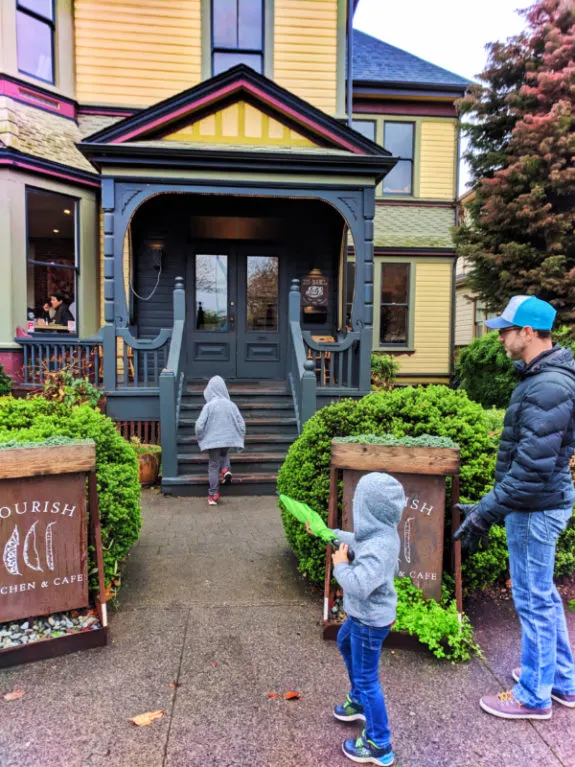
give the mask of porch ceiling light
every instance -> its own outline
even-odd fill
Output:
[[[60,230],[56,228],[54,228],[53,231],[53,233],[59,233]]]
[[[64,214],[69,215],[71,214],[71,210],[69,209],[65,209],[63,210]]]

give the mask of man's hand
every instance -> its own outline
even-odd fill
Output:
[[[454,540],[461,540],[462,550],[471,554],[476,552],[479,548],[481,543],[483,550],[487,549],[489,542],[488,535],[490,524],[481,515],[477,513],[478,504],[456,504],[455,507],[461,511],[464,517],[464,521],[454,533]]]
[[[349,564],[348,553],[349,546],[343,542],[335,553],[332,554],[332,560],[334,568],[337,564],[344,563]]]

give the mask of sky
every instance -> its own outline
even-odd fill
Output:
[[[354,27],[360,30],[462,76],[471,79],[484,68],[487,60],[485,45],[489,42],[505,39],[521,31],[525,25],[523,17],[516,13],[517,9],[524,9],[533,4],[528,0],[401,0],[360,0],[354,19]],[[465,190],[469,178],[467,169],[463,162],[460,171],[460,194]]]

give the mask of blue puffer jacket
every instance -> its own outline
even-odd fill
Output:
[[[494,489],[480,500],[478,511],[492,521],[499,521],[512,511],[544,511],[567,507],[573,504],[575,493],[568,463],[575,449],[575,363],[570,349],[555,346],[527,364],[520,362],[515,364],[522,378],[514,390],[506,413],[496,464]]]

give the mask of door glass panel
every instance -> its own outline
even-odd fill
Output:
[[[277,332],[278,328],[278,258],[265,256],[247,256],[247,275],[246,326],[248,331],[271,332]]]
[[[196,254],[195,259],[195,330],[206,331],[227,332],[228,326],[228,255]]]

